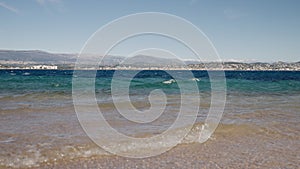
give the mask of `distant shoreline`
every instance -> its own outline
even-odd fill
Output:
[[[20,70],[41,71],[64,71],[62,70],[69,71],[76,71],[74,70],[89,71],[93,70],[102,71],[112,71],[119,70],[123,71],[138,70],[143,71],[141,70],[154,71],[160,70],[167,71],[228,71],[226,72],[233,71],[242,71],[240,72],[246,71],[244,72],[248,71],[251,72],[251,71],[255,72],[256,71],[267,72],[271,71],[270,72],[278,71],[283,72],[285,71],[290,72],[300,72],[300,68],[299,70],[254,70],[256,69],[250,70],[241,70],[223,69],[175,69],[177,68],[171,69],[163,69],[165,68],[159,69],[123,69],[32,69],[10,68],[4,69],[6,68],[0,68],[0,72],[2,70],[12,70],[10,71]]]
[[[24,51],[0,50],[0,69],[24,69],[37,70],[44,69],[48,70],[52,69],[63,70],[73,70],[74,68],[82,70],[154,70],[214,70],[237,71],[300,71],[300,61],[290,62],[285,62],[279,61],[271,63],[263,62],[255,62],[251,63],[232,61],[213,61],[201,62],[198,60],[182,60],[174,58],[164,58],[157,56],[139,55],[128,58],[123,56],[111,56],[107,57],[91,55],[85,55],[86,62],[82,63],[80,66],[76,64],[78,56],[78,54],[59,54],[36,50]],[[101,64],[97,65],[93,63],[101,61]]]
[[[156,65],[146,64],[142,65],[132,64],[126,64],[106,65],[95,67],[97,66],[86,64],[86,65],[64,64],[22,64],[8,65],[0,64],[0,69],[9,70],[190,70],[213,71],[300,71],[300,62],[289,63],[283,62],[278,62],[270,64],[271,63],[260,63],[262,62],[254,63],[228,62],[209,62],[207,63],[190,64],[180,65],[174,65],[170,64],[168,65]]]

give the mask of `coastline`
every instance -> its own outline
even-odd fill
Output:
[[[240,135],[242,132],[233,127],[224,128],[221,124],[214,133],[213,137],[203,144],[198,143],[180,144],[169,151],[158,156],[140,159],[127,158],[113,155],[92,156],[87,158],[78,158],[67,160],[52,161],[47,163],[42,163],[38,166],[32,168],[113,168],[193,168],[259,168],[263,167],[268,168],[297,168],[300,164],[297,160],[297,151],[290,151],[285,153],[286,158],[283,158],[281,152],[273,148],[274,145],[279,144],[284,139],[274,140],[271,138],[267,138],[264,129],[257,127],[251,129],[251,131],[244,130],[244,134]],[[296,144],[296,138],[294,138],[294,144]],[[265,139],[262,144],[261,139]]]
[[[133,63],[127,64],[120,61],[117,63],[100,63],[97,65],[93,64],[92,62],[83,64],[76,64],[76,60],[71,62],[66,63],[54,62],[26,62],[22,63],[10,61],[6,61],[0,60],[0,69],[5,70],[11,69],[30,70],[189,70],[212,71],[300,71],[300,62],[282,62],[280,61],[271,63],[257,62],[253,63],[235,62],[203,62],[181,61],[181,64],[174,64],[170,61],[166,61],[165,63],[160,63],[158,60],[157,63],[147,63],[147,60],[144,64]],[[153,57],[154,60],[159,58]]]
[[[300,67],[299,69],[264,69],[266,70],[256,69],[247,70],[239,69],[196,69],[178,68],[154,68],[132,68],[128,69],[124,68],[116,68],[98,69],[91,68],[73,69],[34,69],[16,68],[0,68],[0,70],[38,70],[52,70],[65,71],[84,70],[95,70],[100,71],[102,70],[107,71],[122,70],[120,71],[131,70],[141,70],[139,71],[146,70],[151,70],[155,71],[160,70],[164,70],[169,71],[167,70],[182,71],[220,71],[258,71],[266,72],[269,71],[287,71],[291,72],[295,71],[296,72],[300,71]]]

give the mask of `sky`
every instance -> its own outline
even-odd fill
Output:
[[[283,61],[291,62],[300,61],[300,0],[212,0],[208,1],[198,0],[154,0],[150,1],[134,0],[34,0],[0,0],[0,49],[19,50],[42,50],[57,53],[79,53],[90,36],[101,27],[110,22],[120,17],[131,14],[143,12],[160,12],[167,13],[181,17],[189,21],[200,29],[210,40],[223,60],[228,61],[262,61],[266,62]],[[148,38],[143,38],[138,44],[136,40],[123,47],[116,48],[115,54],[125,55],[137,49],[127,50],[131,46],[138,45],[142,48],[148,45],[149,48],[153,47],[146,42]],[[155,41],[162,41],[159,38]]]

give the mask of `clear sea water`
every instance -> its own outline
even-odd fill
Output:
[[[105,151],[98,147],[89,139],[80,126],[74,109],[72,97],[72,79],[73,71],[69,70],[0,70],[0,167],[25,167],[38,166],[42,163],[52,162],[61,159],[72,159],[80,157],[88,157],[96,155],[109,155]],[[300,72],[286,71],[226,71],[227,99],[223,117],[217,130],[230,136],[238,132],[240,141],[247,143],[248,135],[255,136],[259,146],[263,145],[260,151],[272,151],[284,153],[285,157],[276,157],[293,165],[299,164],[300,138]],[[162,89],[168,98],[167,113],[156,122],[146,125],[138,125],[127,121],[118,114],[111,98],[111,81],[114,71],[104,70],[97,72],[95,90],[97,102],[105,117],[115,129],[127,135],[139,137],[150,136],[161,133],[169,127],[176,119],[180,103],[180,90],[176,82],[170,81],[173,77],[162,71],[140,71],[131,82],[129,91],[131,102],[138,110],[147,110],[150,106],[148,96],[150,92],[156,89]],[[195,79],[185,79],[183,71],[172,71],[176,74],[183,74],[182,79],[187,87],[193,80],[198,84],[201,99],[200,108],[193,132],[187,137],[183,143],[192,144],[198,136],[197,128],[203,123],[210,105],[211,84],[206,71],[193,71]],[[128,79],[129,71],[122,71],[122,75],[117,79],[121,84]],[[211,138],[217,140],[222,136],[215,134]],[[122,148],[126,150],[126,145]]]

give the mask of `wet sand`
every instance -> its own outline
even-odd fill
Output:
[[[190,168],[265,168],[298,168],[300,165],[299,155],[300,149],[299,136],[287,139],[283,138],[277,138],[269,137],[265,130],[257,128],[254,130],[247,130],[247,129],[236,131],[229,127],[226,129],[222,128],[222,130],[218,129],[210,140],[202,144],[198,143],[186,144],[181,144],[167,152],[158,156],[141,159],[134,159],[111,155],[105,156],[94,156],[87,158],[79,158],[66,161],[67,160],[62,160],[43,163],[37,168],[117,168],[115,169],[124,168]],[[269,134],[274,136],[274,133]]]

